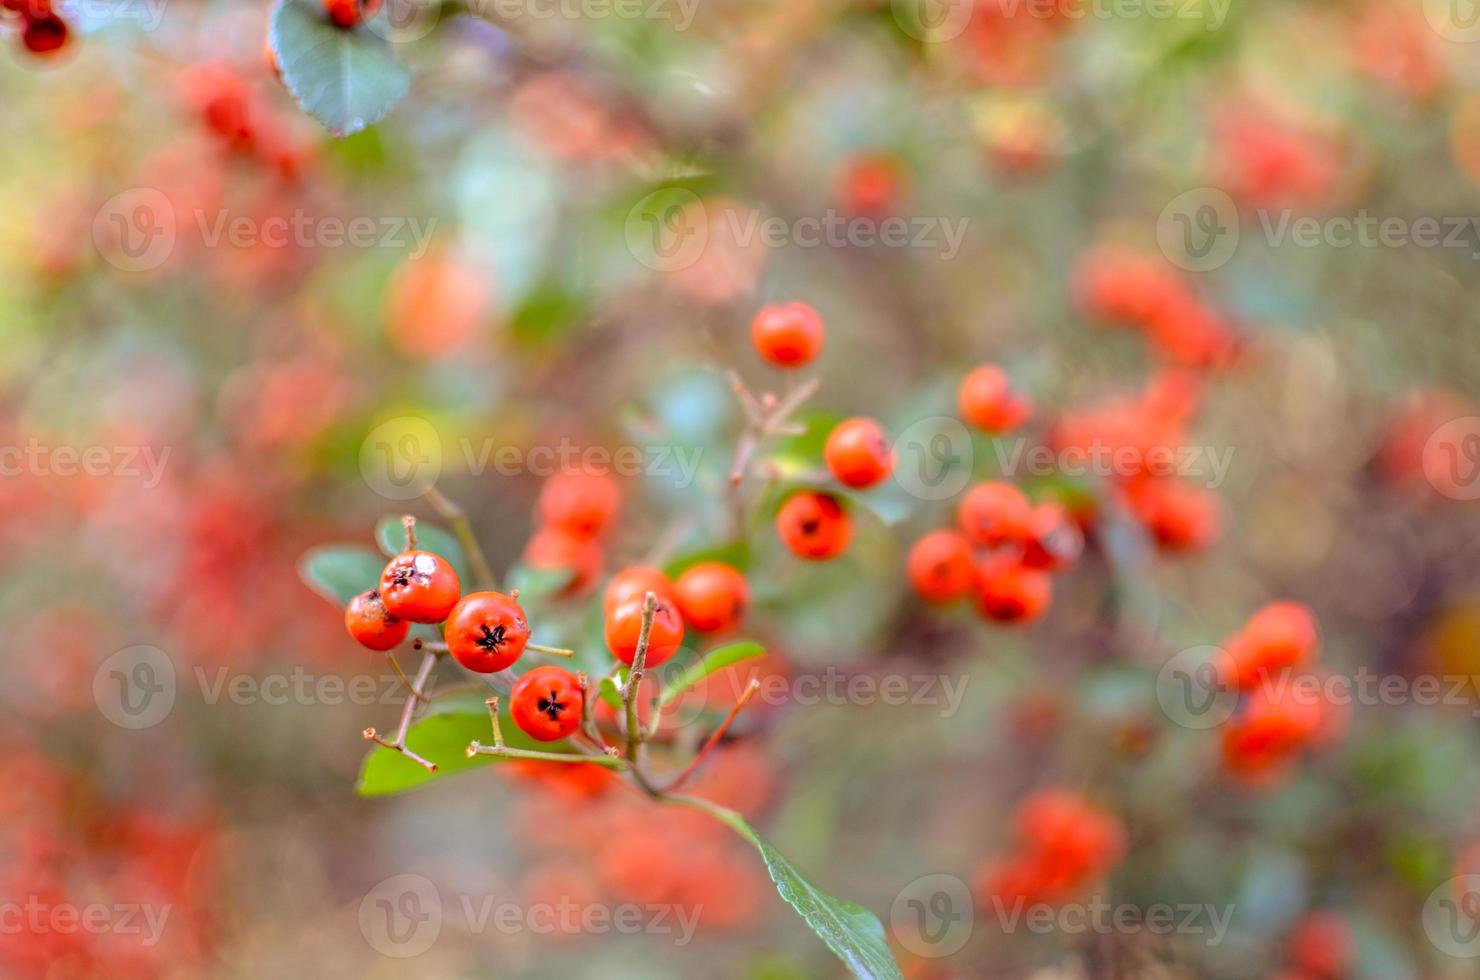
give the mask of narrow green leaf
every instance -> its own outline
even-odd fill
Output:
[[[300,560],[298,567],[300,577],[313,591],[339,606],[345,605],[353,596],[376,586],[385,564],[385,560],[368,549],[351,546],[323,546],[308,550]]]
[[[867,980],[902,980],[902,974],[888,946],[884,928],[877,916],[857,904],[836,898],[819,889],[782,855],[757,835],[740,814],[695,797],[673,798],[673,802],[703,810],[723,822],[758,850],[781,897],[797,911],[812,929],[857,977]]]
[[[735,642],[711,651],[685,670],[666,686],[659,698],[659,707],[666,706],[692,687],[712,674],[738,663],[765,655],[765,646],[749,640]]]
[[[272,14],[269,38],[286,86],[301,106],[338,136],[351,135],[378,121],[410,89],[410,72],[392,56],[385,41],[362,27],[346,31],[331,24],[319,4],[300,0],[279,0]]]

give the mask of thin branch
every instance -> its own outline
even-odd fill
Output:
[[[638,722],[636,701],[645,668],[652,625],[656,610],[657,595],[650,591],[645,596],[637,645],[628,679],[622,693],[625,712],[627,743],[627,758],[635,765],[638,760],[638,750],[642,740],[643,732]]]
[[[699,770],[729,729],[737,716],[759,688],[759,681],[753,678],[725,718],[712,734],[705,744],[682,771],[662,788],[662,792],[667,793],[678,789]]]
[[[424,698],[423,689],[438,658],[434,653],[429,652],[424,659],[411,686],[412,697],[408,698],[404,706],[395,736],[389,741],[380,736],[374,727],[366,728],[363,733],[364,738],[390,750],[398,752],[432,772],[438,771],[438,766],[406,747],[406,739],[417,704]]]
[[[574,651],[570,649],[547,646],[530,642],[526,644],[525,649],[533,652],[568,658],[573,657]]]
[[[496,586],[494,576],[468,519],[462,508],[444,495],[434,486],[425,490],[425,497],[434,510],[450,524],[454,533],[462,547],[472,569],[476,585],[479,589],[494,590]]]

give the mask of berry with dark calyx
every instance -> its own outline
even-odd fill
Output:
[[[688,624],[703,632],[716,632],[731,629],[741,622],[749,602],[749,589],[743,574],[732,566],[712,561],[695,564],[681,574],[674,586],[678,607]]]
[[[751,330],[752,341],[759,355],[777,367],[790,368],[800,367],[813,360],[822,349],[825,333],[822,321],[816,310],[806,303],[794,302],[764,307],[753,318]]]
[[[795,494],[781,507],[776,520],[778,535],[787,548],[800,557],[810,560],[819,561],[835,558],[846,550],[852,538],[852,521],[838,500],[832,495],[810,491],[803,491]]]
[[[853,418],[843,422],[833,429],[825,443],[824,457],[829,470],[844,485],[855,488],[868,488],[891,475],[894,465],[894,453],[882,427],[870,418]]]
[[[447,618],[445,636],[450,654],[460,664],[470,670],[481,673],[491,673],[508,668],[520,658],[530,637],[530,630],[524,611],[512,597],[498,592],[485,591],[471,593],[462,597]]]
[[[416,623],[429,624],[443,622],[456,604],[461,594],[459,576],[447,560],[433,553],[419,550],[408,550],[393,558],[382,574],[379,591],[386,607],[393,616]]]
[[[578,678],[568,670],[553,666],[540,666],[526,673],[515,683],[510,696],[510,716],[519,729],[532,738],[544,742],[555,741],[568,737],[580,728],[585,706]]]
[[[377,590],[369,590],[353,597],[346,606],[344,618],[347,631],[360,644],[372,650],[383,652],[393,649],[405,640],[410,628],[410,622],[391,616]]]
[[[970,592],[975,581],[976,572],[969,541],[961,533],[951,530],[941,530],[924,535],[912,548],[907,559],[907,575],[912,586],[921,597],[932,603],[942,603],[961,598]]]
[[[606,616],[604,632],[606,643],[613,656],[630,667],[633,663],[639,643],[645,598],[630,600],[616,607]],[[648,645],[645,663],[647,667],[656,667],[671,658],[679,650],[684,634],[684,621],[675,604],[668,599],[658,598],[648,638]]]

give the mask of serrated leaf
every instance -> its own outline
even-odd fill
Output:
[[[699,661],[687,668],[667,685],[659,698],[659,707],[666,706],[701,681],[712,674],[746,660],[756,658],[765,654],[765,647],[755,641],[739,641],[718,648],[704,655]]]
[[[902,980],[902,974],[889,948],[884,928],[878,917],[859,905],[830,895],[818,888],[781,854],[758,835],[738,813],[705,801],[690,798],[675,801],[710,813],[752,844],[760,854],[781,897],[797,911],[812,929],[855,975],[863,980]]]
[[[344,30],[332,25],[319,7],[302,0],[279,0],[271,19],[270,40],[284,83],[302,107],[339,137],[355,133],[380,120],[409,90],[411,73],[392,56],[385,41],[364,29]]]
[[[407,745],[415,752],[438,765],[438,771],[433,773],[397,752],[377,745],[364,759],[356,789],[359,794],[367,797],[393,795],[409,791],[445,777],[501,761],[500,757],[484,754],[467,757],[466,750],[471,741],[492,744],[491,726],[483,695],[461,693],[432,701],[408,732]],[[536,743],[517,728],[501,707],[501,728],[507,745],[516,748],[558,752],[565,751],[565,743]]]
[[[313,591],[342,607],[354,596],[376,586],[385,564],[385,560],[368,549],[352,546],[323,546],[308,550],[300,560],[298,568],[300,577]]]
[[[470,574],[463,549],[455,537],[449,532],[437,526],[418,521],[416,525],[418,548],[442,556],[452,564],[466,590],[471,588]],[[407,548],[407,539],[404,526],[399,517],[384,517],[378,523],[375,530],[376,541],[384,554],[394,556]]]

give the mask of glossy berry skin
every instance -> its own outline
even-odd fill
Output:
[[[774,365],[784,368],[797,368],[811,362],[823,348],[825,332],[821,318],[813,307],[800,301],[764,307],[754,317],[751,328],[752,341],[759,355]]]
[[[991,547],[1012,543],[1020,544],[1030,539],[1032,510],[1028,500],[1018,488],[1005,482],[991,481],[975,485],[960,502],[957,514],[958,526],[974,544]]]
[[[958,408],[964,418],[971,424],[989,433],[1004,433],[1017,428],[1026,422],[1032,413],[1031,404],[1025,397],[1014,391],[1005,373],[996,365],[984,364],[969,372],[959,386],[957,394]]]
[[[460,582],[457,574],[449,562],[434,553],[410,549],[391,560],[382,573],[379,591],[388,611],[397,618],[424,624],[439,623],[446,619],[460,597]]]
[[[510,716],[521,731],[540,742],[556,741],[569,736],[580,728],[584,709],[584,699],[577,676],[561,667],[541,666],[525,673],[515,684],[510,694]]]
[[[785,502],[778,513],[776,523],[779,537],[789,550],[803,559],[819,561],[832,559],[843,553],[852,540],[852,520],[835,497],[823,493],[804,491],[796,494]]]
[[[720,562],[702,562],[691,567],[681,574],[674,586],[678,608],[689,625],[703,632],[715,632],[727,630],[737,626],[742,619],[749,604],[749,589],[743,574],[731,566]]]
[[[374,16],[380,5],[380,0],[323,0],[324,9],[333,24],[342,29],[351,29],[363,20],[367,20]]]
[[[347,630],[356,641],[369,649],[382,652],[393,649],[405,640],[410,630],[410,623],[392,616],[386,608],[379,593],[373,589],[353,597],[346,607],[344,619]]]
[[[606,615],[604,632],[607,645],[614,657],[630,666],[634,661],[640,637],[644,599],[628,600]],[[669,660],[679,649],[684,635],[684,621],[676,605],[670,601],[660,598],[657,603],[649,636],[649,643],[645,662],[647,667],[655,667]]]
[[[1046,571],[1058,571],[1073,565],[1081,555],[1084,543],[1083,533],[1066,508],[1061,504],[1052,501],[1036,505],[1032,510],[1029,522],[1029,535],[1025,543],[1022,561],[1025,566]]]
[[[969,541],[961,533],[951,530],[942,530],[929,533],[917,541],[909,553],[906,568],[908,578],[915,591],[925,600],[935,603],[944,603],[958,599],[970,593],[975,582],[976,572]]]
[[[621,493],[614,478],[607,473],[586,473],[570,471],[555,474],[544,482],[537,503],[537,517],[544,527],[557,529],[578,537],[597,537],[610,525],[620,505]]]
[[[889,476],[893,471],[895,459],[892,447],[882,427],[870,418],[853,418],[840,423],[830,434],[824,447],[824,459],[830,471],[844,485],[855,488],[871,487]]]
[[[1039,620],[1048,609],[1052,593],[1051,579],[1047,573],[1024,566],[1017,558],[1009,555],[994,555],[981,563],[978,570],[976,599],[978,611],[984,619],[1004,624],[1027,625]]]
[[[609,582],[603,596],[603,610],[607,615],[618,606],[633,600],[641,601],[649,591],[655,593],[660,600],[676,601],[673,583],[661,569],[653,566],[630,566],[618,572]]]
[[[498,592],[482,591],[467,594],[461,598],[448,617],[445,627],[445,636],[450,654],[463,667],[479,673],[491,673],[508,668],[519,659],[530,637],[530,629],[523,610],[512,597]]]
[[[1256,612],[1239,632],[1225,642],[1225,655],[1219,665],[1220,679],[1237,690],[1248,690],[1267,680],[1273,680],[1288,669],[1304,665],[1313,660],[1319,640],[1315,618],[1307,607],[1298,602],[1282,601],[1268,604]]]

